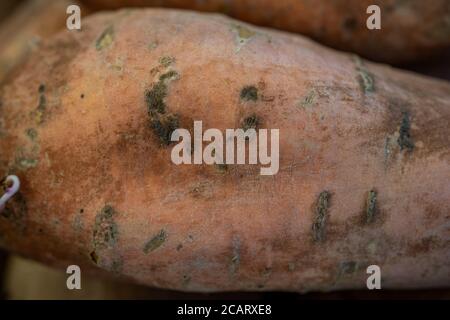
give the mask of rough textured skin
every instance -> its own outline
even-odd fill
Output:
[[[423,60],[450,48],[450,0],[433,0],[429,1],[417,0],[318,0],[210,0],[206,1],[188,0],[84,0],[88,4],[101,9],[128,6],[161,6],[208,11],[221,12],[238,19],[259,25],[277,28],[288,31],[301,33],[329,46],[343,50],[357,53],[372,60],[397,64],[402,64],[418,60]],[[369,16],[366,12],[367,7],[372,4],[379,5],[381,10],[382,30],[369,30],[366,26],[366,21]]]
[[[0,216],[0,243],[6,248],[50,264],[66,267],[74,262],[86,270],[103,270],[150,286],[195,291],[248,290],[278,290],[301,291],[366,287],[366,266],[376,264],[382,268],[382,288],[441,287],[450,285],[450,224],[449,153],[450,84],[402,72],[327,49],[304,38],[250,26],[221,16],[162,10],[128,10],[85,18],[82,32],[62,32],[39,49],[23,67],[23,72],[2,87],[0,94],[0,175],[17,174],[22,182],[21,190]],[[229,165],[224,168],[211,165],[174,165],[169,158],[173,146],[163,144],[147,110],[156,102],[147,95],[168,72],[178,75],[168,82],[164,102],[166,115],[178,116],[180,128],[192,128],[193,120],[202,120],[204,128],[238,128],[249,114],[258,116],[258,128],[280,128],[280,172],[274,176],[260,176],[259,165]],[[257,100],[242,100],[242,89],[250,86],[257,89]]]

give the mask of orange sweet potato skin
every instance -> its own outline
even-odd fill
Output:
[[[329,46],[342,50],[354,52],[375,61],[386,62],[394,64],[403,64],[432,57],[450,48],[450,2],[446,0],[433,0],[429,1],[415,0],[406,1],[400,0],[246,0],[212,0],[208,1],[184,0],[85,0],[85,2],[98,9],[115,8],[130,6],[159,6],[217,12],[221,12],[237,19],[260,25],[303,34]],[[366,21],[369,16],[366,12],[368,6],[376,4],[381,8],[381,30],[369,30],[366,26]]]
[[[450,87],[449,83],[394,70],[325,48],[299,36],[257,28],[221,16],[152,9],[100,14],[84,20],[82,32],[64,31],[45,44],[24,64],[22,72],[2,87],[0,94],[0,173],[18,175],[22,183],[20,193],[11,200],[0,217],[1,246],[56,266],[80,265],[83,271],[103,271],[151,286],[190,291],[263,290],[303,291],[366,287],[366,266],[374,264],[381,266],[383,288],[441,287],[450,285],[450,222],[449,154]],[[259,128],[280,129],[280,171],[275,176],[261,176],[257,165],[228,165],[225,169],[212,165],[174,165],[170,159],[172,145],[166,146],[151,125],[146,96],[169,71],[178,75],[168,83],[164,101],[166,114],[178,116],[180,128],[191,128],[194,120],[202,120],[205,128],[239,128],[247,115],[257,115]],[[243,86],[257,87],[257,101],[244,101],[239,97]],[[326,223],[319,227],[324,238],[316,239],[318,212],[325,213]],[[376,210],[368,212],[368,198],[376,204]],[[242,31],[249,36],[242,42]]]

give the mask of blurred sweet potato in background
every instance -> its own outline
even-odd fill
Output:
[[[211,0],[207,1],[189,0],[83,0],[88,4],[97,9],[108,9],[131,6],[158,6],[224,13],[232,17],[259,25],[304,34],[324,44],[341,50],[353,52],[372,60],[394,64],[404,64],[427,59],[440,54],[450,47],[450,0],[434,0],[430,1],[416,0],[284,0]],[[370,16],[366,12],[368,5],[379,5],[381,9],[382,30],[369,30],[366,26],[366,19]]]
[[[64,28],[66,24],[67,15],[66,10],[67,6],[71,4],[77,4],[77,1],[63,0],[56,1],[52,0],[32,0],[28,1],[24,1],[1,22],[0,29],[0,82],[17,66],[21,63],[34,48],[43,40]],[[87,14],[89,10],[82,8],[83,12]]]

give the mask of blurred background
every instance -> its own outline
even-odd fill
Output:
[[[262,292],[204,294],[186,293],[155,289],[126,283],[122,283],[114,279],[93,277],[82,273],[82,290],[68,290],[66,286],[67,275],[64,270],[56,270],[0,249],[0,299],[7,299],[241,299],[264,299],[275,298],[301,300],[316,299],[450,299],[450,290],[416,290],[404,291],[374,290],[300,294],[292,293]],[[103,8],[97,3],[109,3],[104,1],[87,1],[47,0],[1,0],[0,5],[0,84],[20,69],[20,65],[35,48],[47,38],[65,28],[67,16],[66,9],[71,4],[80,5],[82,18]],[[400,66],[404,69],[443,79],[450,80],[450,50],[435,58]],[[120,7],[121,3],[134,4],[146,1],[111,1],[111,7]],[[448,35],[450,41],[450,31]]]

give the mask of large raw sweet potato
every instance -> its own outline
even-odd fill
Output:
[[[381,267],[383,288],[437,287],[450,285],[450,222],[449,153],[450,84],[396,70],[322,47],[305,38],[254,27],[220,16],[157,9],[101,14],[85,19],[82,32],[64,31],[46,43],[25,64],[21,72],[2,87],[0,95],[0,175],[15,174],[21,179],[21,188],[0,215],[0,240],[3,247],[56,266],[80,265],[83,270],[104,270],[151,286],[196,291],[245,290],[281,290],[300,291],[366,287],[366,266],[377,265]],[[257,128],[280,129],[280,169],[275,176],[262,176],[259,165],[174,165],[170,158],[173,146],[168,138],[175,128],[191,129],[195,120],[202,120],[204,128],[232,129],[251,125]]]
[[[431,57],[450,48],[450,0],[433,0],[429,1],[417,0],[268,0],[212,0],[206,1],[184,0],[86,0],[84,1],[97,8],[117,8],[125,6],[160,6],[220,12],[241,20],[264,26],[305,34],[323,43],[336,48],[357,53],[372,60],[400,64],[421,60]],[[374,4],[379,6],[381,10],[381,30],[369,30],[366,26],[366,20],[371,15],[367,13],[367,8]]]

